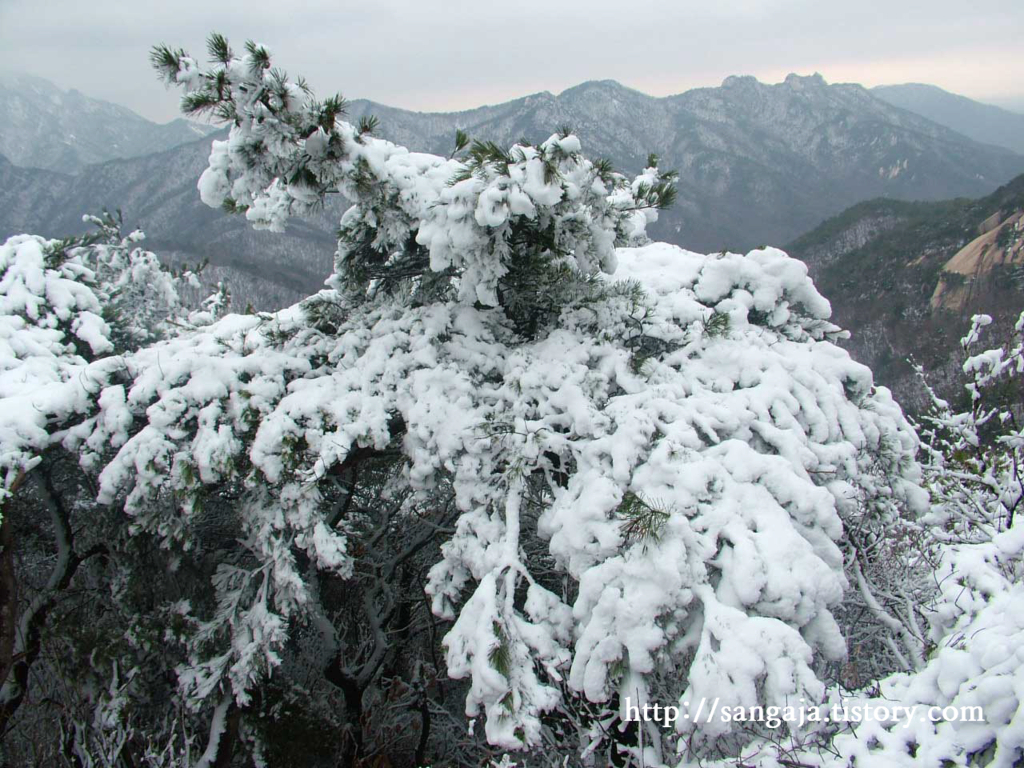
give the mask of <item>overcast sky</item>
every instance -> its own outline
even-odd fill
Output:
[[[789,72],[822,74],[830,82],[890,83],[925,82],[980,100],[1024,111],[1024,0],[992,0],[980,5],[957,0],[660,0],[449,1],[421,0],[313,0],[306,2],[202,0],[0,0],[0,71],[27,72],[131,108],[161,122],[176,116],[177,95],[158,84],[146,60],[150,46],[163,42],[203,55],[208,32],[222,31],[238,48],[250,37],[270,47],[276,63],[294,75],[303,74],[319,93],[337,92],[415,110],[463,109],[546,90],[556,93],[585,80],[612,79],[659,97],[721,82],[729,74],[752,74],[764,82],[779,82]]]

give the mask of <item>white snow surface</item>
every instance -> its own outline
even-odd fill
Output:
[[[101,390],[102,384],[125,362],[109,354],[114,351],[111,328],[102,316],[105,309],[115,308],[121,316],[121,332],[133,341],[143,341],[159,334],[167,317],[178,308],[173,278],[161,269],[156,256],[134,245],[143,237],[137,231],[116,242],[102,242],[65,251],[66,244],[29,235],[13,236],[0,246],[0,480],[0,506],[18,479],[38,461],[38,454],[58,438],[53,426],[94,409],[97,395],[110,401],[115,395]],[[89,366],[90,358],[108,356]]]
[[[240,535],[264,565],[253,576],[266,581],[260,602],[212,619],[230,625],[234,639],[224,653],[185,674],[183,685],[201,699],[226,677],[241,700],[263,665],[275,666],[289,619],[302,613],[310,595],[292,548],[305,549],[319,566],[346,575],[352,563],[343,531],[329,529],[313,482],[357,446],[386,447],[392,415],[403,417],[407,484],[428,497],[442,472],[451,475],[462,517],[429,578],[435,612],[456,620],[446,639],[450,675],[473,679],[466,712],[486,714],[486,735],[495,744],[514,747],[537,741],[541,714],[558,702],[557,679],[592,701],[605,701],[629,680],[675,680],[679,697],[717,697],[734,704],[781,703],[795,696],[820,697],[823,688],[810,667],[814,657],[842,658],[845,648],[831,612],[846,586],[838,547],[844,509],[856,495],[886,496],[919,510],[914,434],[886,389],[873,387],[869,371],[828,340],[837,332],[803,265],[775,249],[707,256],[656,243],[618,252],[618,268],[605,282],[639,280],[647,295],[639,304],[620,292],[586,305],[566,307],[557,329],[531,343],[513,338],[500,312],[459,302],[411,307],[380,299],[352,308],[340,331],[327,335],[311,328],[300,305],[271,316],[231,316],[119,358],[58,360],[22,395],[33,407],[3,408],[0,429],[17,431],[25,418],[38,420],[35,448],[45,444],[45,420],[84,414],[58,437],[99,473],[101,502],[122,501],[138,528],[186,542],[195,487],[235,477],[251,490]],[[573,469],[564,488],[552,483],[550,502],[531,531],[521,521],[523,477],[551,471],[551,454]],[[579,589],[571,604],[536,580],[520,549],[524,535],[544,538],[554,561]],[[640,542],[625,535],[620,506],[630,492],[667,516],[659,535]],[[640,329],[663,348],[636,366],[627,341]],[[873,455],[884,444],[896,453],[889,475],[874,472]],[[502,673],[489,662],[500,645],[514,662]],[[521,611],[512,598],[524,579],[530,596]],[[714,313],[729,317],[723,331],[708,331]],[[319,301],[341,301],[338,293],[323,291]],[[689,673],[663,677],[680,663]],[[178,498],[178,512],[160,502]]]

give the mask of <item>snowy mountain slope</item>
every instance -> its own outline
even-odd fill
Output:
[[[1004,147],[1024,154],[1024,115],[972,100],[928,84],[911,83],[907,84],[880,86],[871,89],[871,94],[893,105],[916,113],[980,142]]]
[[[180,119],[161,125],[147,120],[125,107],[88,97],[75,90],[65,91],[45,79],[21,74],[0,75],[0,153],[17,165],[71,173],[79,172],[87,165],[117,158],[135,157],[161,151],[206,136],[214,130],[211,126]]]

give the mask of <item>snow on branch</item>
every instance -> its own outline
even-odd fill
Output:
[[[343,99],[319,100],[272,65],[266,49],[252,43],[237,57],[222,37],[213,37],[207,71],[181,50],[156,49],[153,62],[168,81],[185,88],[185,111],[211,113],[232,125],[228,141],[217,141],[198,187],[205,202],[243,212],[255,225],[277,229],[336,191],[353,203],[341,220],[336,272],[329,289],[275,315],[226,315],[124,354],[117,366],[62,350],[38,382],[31,425],[42,436],[64,408],[81,414],[59,437],[98,477],[100,502],[124,509],[134,531],[187,554],[199,523],[213,515],[238,545],[213,573],[214,600],[181,609],[190,662],[177,670],[181,691],[194,709],[223,707],[227,691],[241,709],[284,661],[294,627],[319,617],[318,579],[349,579],[368,550],[358,538],[361,511],[338,501],[336,478],[351,483],[362,462],[385,461],[391,470],[366,482],[396,507],[391,515],[434,524],[437,559],[425,585],[435,614],[452,622],[443,641],[449,675],[468,679],[466,713],[485,717],[487,740],[505,749],[538,746],[546,717],[576,698],[618,729],[624,696],[725,697],[734,705],[774,704],[822,695],[817,659],[841,660],[847,650],[834,614],[844,596],[843,524],[869,508],[881,516],[922,512],[917,437],[890,394],[832,341],[841,333],[801,263],[774,249],[707,256],[645,241],[644,227],[672,197],[667,177],[653,165],[633,182],[584,157],[577,137],[560,131],[539,146],[465,143],[452,159],[412,153],[341,120]],[[68,321],[78,312],[84,337],[103,346],[92,298],[66,285]],[[41,243],[19,240],[0,251],[0,260],[25,247],[27,263],[48,281],[74,277],[46,271]],[[730,725],[686,722],[680,734],[710,749]],[[41,345],[70,343],[46,327],[31,337]],[[75,402],[49,395],[74,380]],[[0,318],[20,332],[22,317],[15,308]],[[591,727],[588,739],[604,739],[609,731]]]
[[[154,65],[164,81],[183,88],[182,110],[187,114],[208,114],[232,126],[227,141],[214,141],[209,163],[198,183],[205,204],[243,213],[256,227],[282,231],[289,217],[316,211],[328,194],[341,194],[353,204],[341,220],[335,287],[368,287],[397,275],[408,276],[432,272],[458,278],[458,294],[465,300],[498,306],[504,277],[521,269],[537,270],[540,262],[565,265],[585,275],[614,269],[614,246],[643,242],[645,226],[674,199],[673,174],[658,172],[655,156],[643,174],[632,181],[613,171],[607,162],[591,162],[582,155],[579,139],[565,131],[536,146],[521,143],[504,150],[491,142],[463,140],[454,158],[417,153],[371,136],[373,121],[356,126],[342,120],[347,105],[340,95],[319,101],[301,79],[294,81],[272,64],[267,48],[248,42],[242,55],[235,55],[222,36],[210,38],[211,69],[204,69],[185,52],[162,46],[151,52]]]

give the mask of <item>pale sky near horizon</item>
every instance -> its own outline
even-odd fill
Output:
[[[547,2],[520,0],[511,4],[429,0],[308,0],[297,2],[178,0],[161,4],[110,0],[0,0],[0,72],[27,72],[131,108],[149,118],[163,122],[177,116],[178,94],[158,84],[146,58],[151,45],[164,42],[204,56],[206,34],[219,30],[238,48],[250,37],[270,47],[276,63],[294,75],[303,74],[320,95],[341,91],[347,98],[366,98],[392,106],[431,111],[465,109],[547,90],[556,93],[586,80],[611,79],[658,97],[702,86],[717,86],[729,74],[751,74],[765,82],[779,82],[788,73],[820,73],[830,82],[858,82],[867,86],[922,81],[971,98],[1024,112],[1024,1],[991,0],[982,11],[959,0],[860,0],[856,3],[827,0],[738,0],[655,2],[651,0],[602,0]]]

